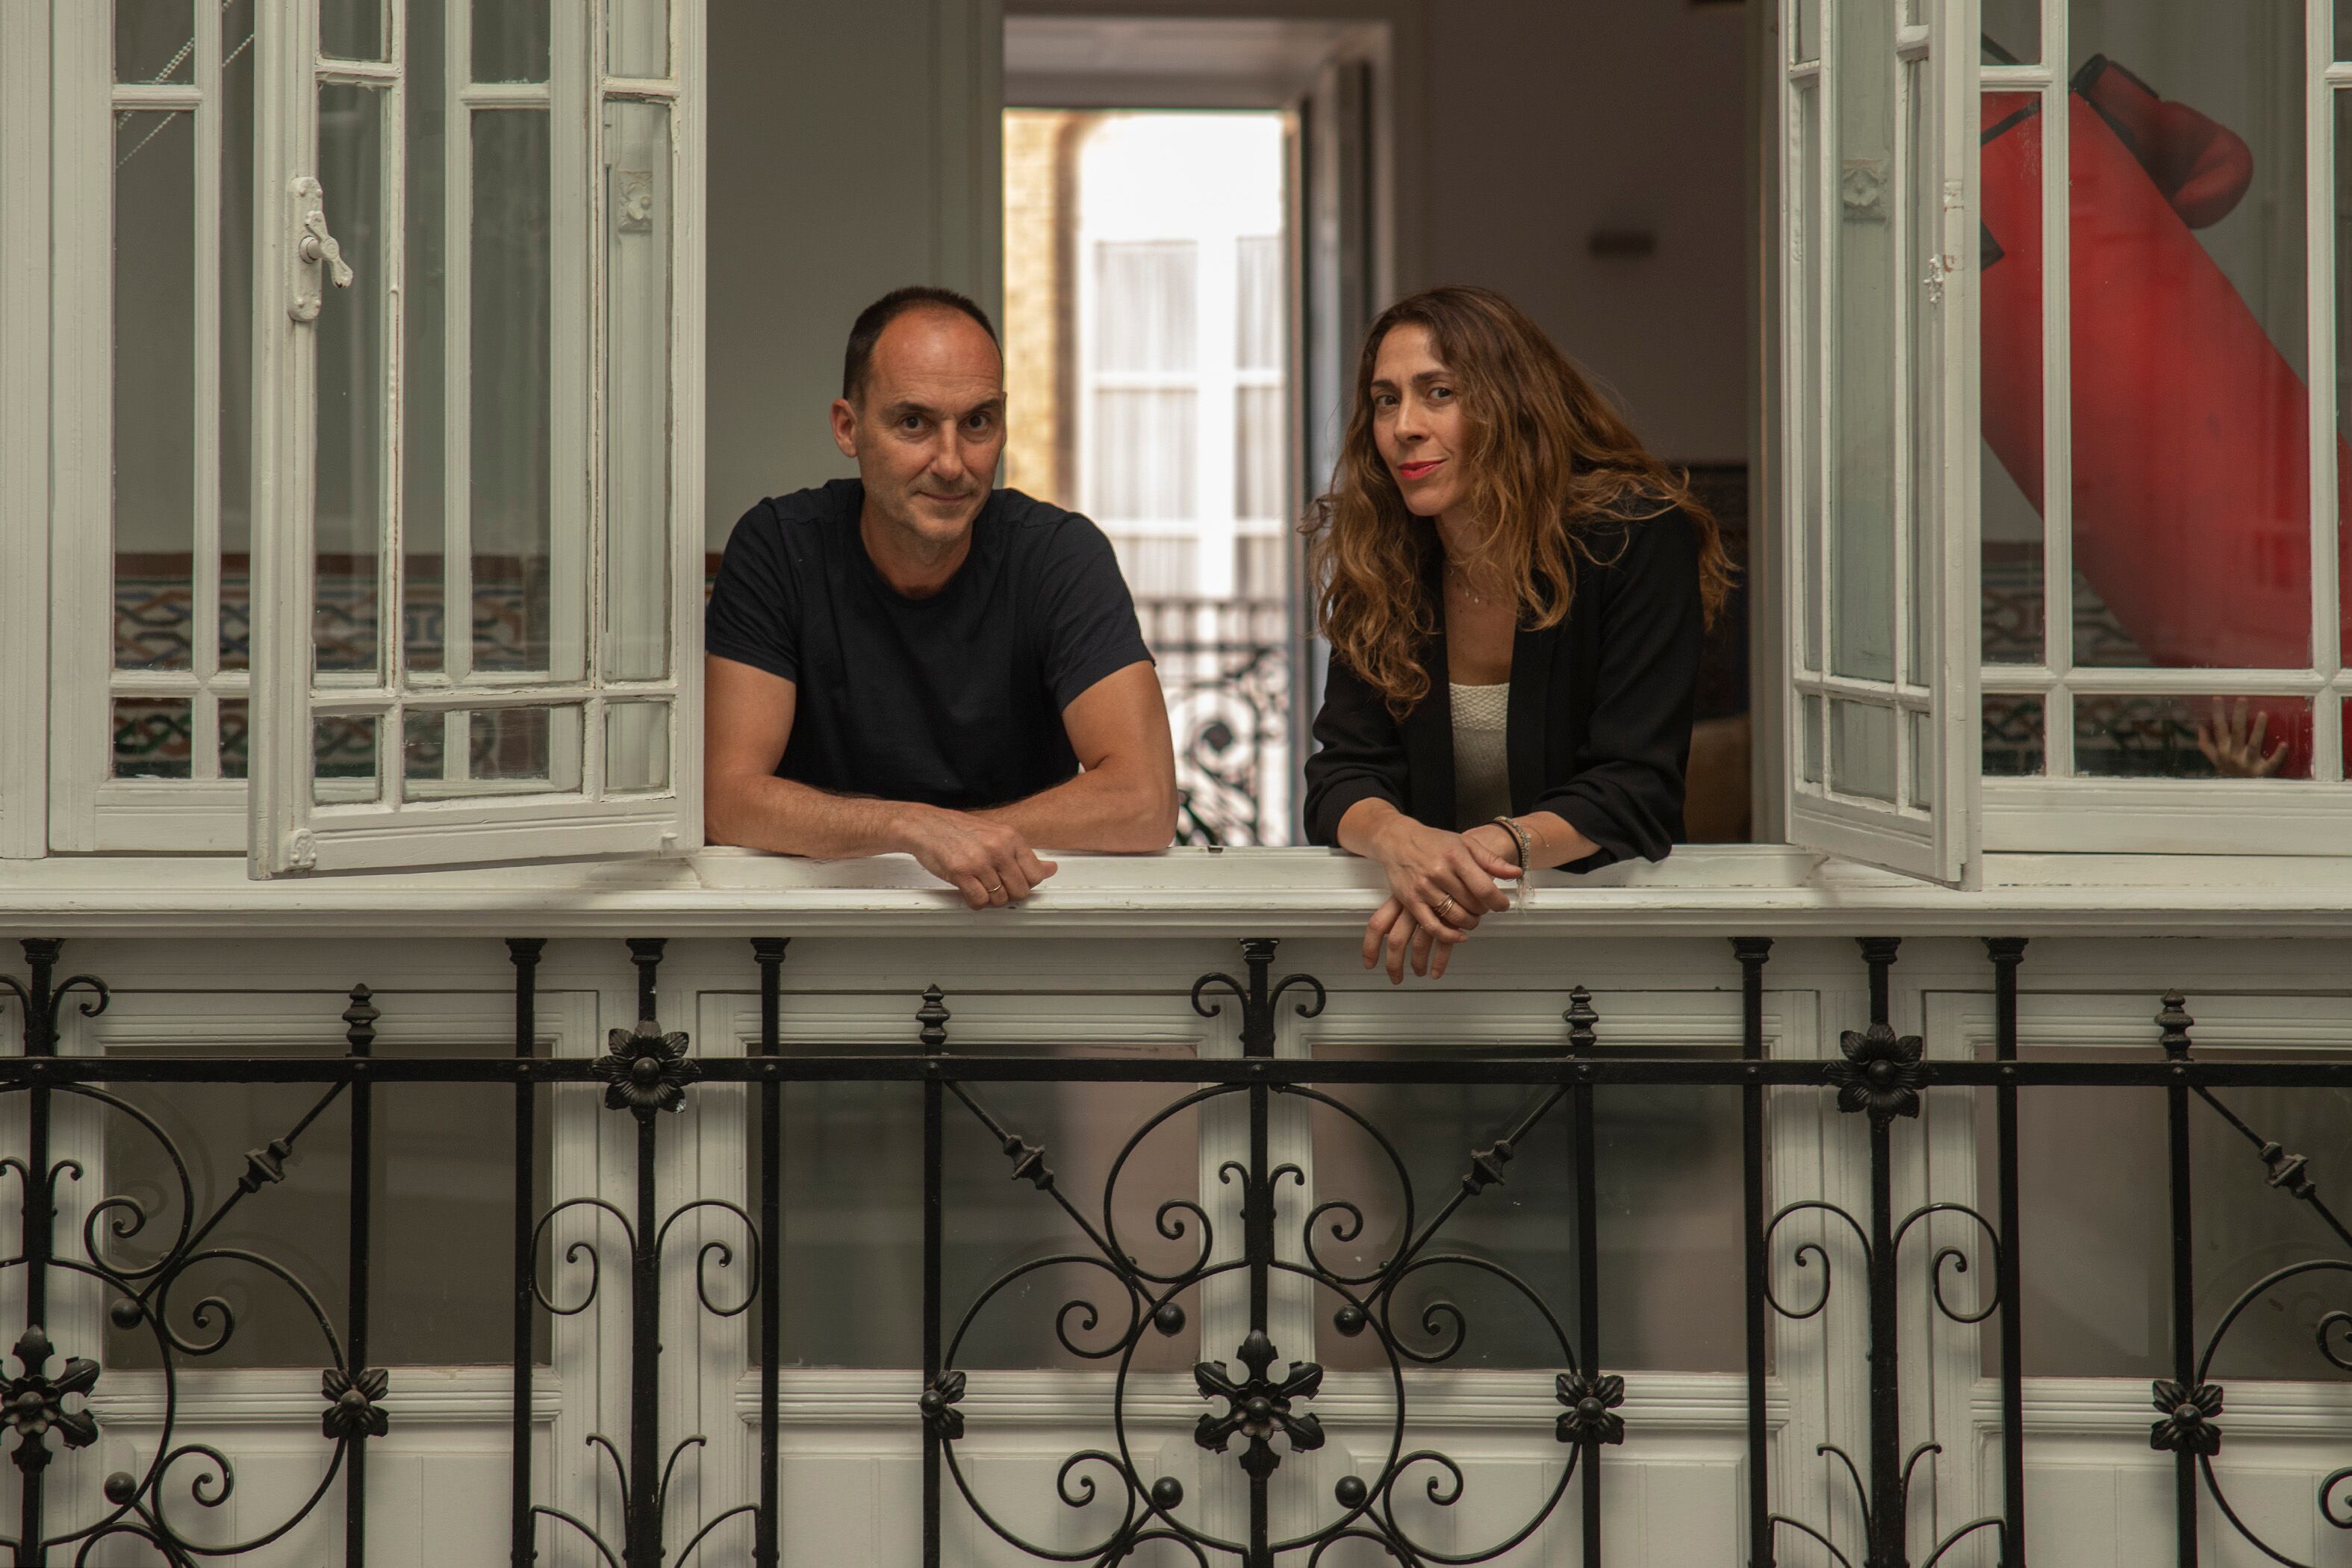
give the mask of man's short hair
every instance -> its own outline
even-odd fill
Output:
[[[960,311],[979,324],[1001,351],[1001,342],[992,321],[980,304],[961,293],[940,287],[916,285],[894,289],[865,309],[856,318],[848,339],[844,364],[842,398],[856,403],[877,343],[887,327],[900,316],[919,307],[941,308]]]

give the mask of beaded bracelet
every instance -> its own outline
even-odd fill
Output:
[[[1521,879],[1525,878],[1530,868],[1532,844],[1529,831],[1507,815],[1499,815],[1491,819],[1493,824],[1501,826],[1511,836],[1517,847]]]

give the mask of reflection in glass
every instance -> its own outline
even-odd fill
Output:
[[[2046,767],[2044,700],[2041,696],[1986,694],[1982,700],[1982,773],[1987,776],[2026,776],[2042,774]]]
[[[783,1089],[782,1179],[785,1211],[783,1351],[785,1365],[897,1367],[920,1363],[922,1350],[922,1098],[916,1085],[814,1082]],[[1087,1251],[1090,1246],[1045,1193],[1008,1177],[1012,1166],[1002,1147],[951,1095],[945,1121],[945,1297],[955,1318],[994,1279],[1034,1258]],[[1129,1138],[1177,1095],[1156,1084],[985,1084],[972,1092],[1002,1124],[1045,1149],[1058,1185],[1089,1216],[1099,1216],[1110,1163]],[[977,1318],[956,1359],[973,1368],[1056,1367],[1104,1372],[1118,1363],[1076,1358],[1055,1339],[1055,1318],[1066,1301],[1084,1297],[1101,1310],[1099,1327],[1090,1334],[1072,1326],[1072,1339],[1090,1350],[1114,1341],[1128,1322],[1125,1295],[1104,1271],[1062,1266],[1034,1272],[1000,1294]],[[1122,1242],[1147,1269],[1174,1274],[1197,1256],[1198,1226],[1187,1225],[1185,1241],[1168,1241],[1155,1227],[1161,1203],[1202,1198],[1197,1118],[1185,1112],[1142,1141],[1124,1169],[1112,1215]],[[1138,1371],[1187,1371],[1198,1358],[1198,1293],[1186,1302],[1191,1326],[1173,1339],[1147,1329],[1134,1362]],[[756,1099],[748,1095],[746,1192],[756,1214],[762,1154]],[[1125,1047],[1120,1054],[1183,1057],[1183,1047]],[[1077,1047],[1021,1047],[1022,1054],[1098,1054]],[[957,1051],[985,1055],[992,1049],[958,1043]]]
[[[1802,711],[1801,764],[1803,780],[1810,784],[1822,782],[1822,699],[1812,696],[1801,697]]]
[[[1897,736],[1894,711],[1885,708],[1852,701],[1830,702],[1831,787],[1837,792],[1892,804],[1895,799],[1895,751]]]
[[[2310,778],[2311,773],[2312,705],[2308,699],[2144,695],[2084,696],[2075,698],[2075,772],[2091,776],[2160,778]]]
[[[316,327],[317,405],[314,657],[319,671],[372,670],[377,667],[379,634],[379,567],[384,524],[386,254],[383,226],[383,92],[376,88],[331,83],[319,89],[319,164],[328,225],[353,277],[346,289],[322,279],[323,303]]]
[[[248,762],[250,746],[248,701],[243,699],[224,699],[219,703],[219,736],[221,776],[226,779],[243,779],[248,776]]]
[[[1797,295],[1796,316],[1808,329],[1790,334],[1797,393],[1794,448],[1790,458],[1796,482],[1803,612],[1802,667],[1812,671],[1822,668],[1824,605],[1821,588],[1825,500],[1822,447],[1824,392],[1818,333],[1811,329],[1821,309],[1824,237],[1820,167],[1822,110],[1818,88],[1809,83],[1794,89],[1798,108],[1790,163],[1793,219],[1797,227],[1793,285]]]
[[[603,565],[605,602],[602,670],[607,679],[660,679],[669,671],[671,371],[669,349],[673,214],[669,111],[661,104],[614,100],[605,104],[606,259],[604,311],[606,334],[606,536]]]
[[[194,297],[194,117],[184,112],[121,114],[115,132],[113,300],[113,472],[116,608],[115,663],[121,668],[184,669],[190,668],[195,493],[196,356]]]
[[[550,72],[550,0],[499,0],[495,5],[478,2],[473,6],[472,74],[477,82],[545,81]]]
[[[580,787],[581,710],[576,704],[554,707],[508,707],[443,712],[411,711],[404,720],[403,769],[410,797],[436,799],[523,792],[573,791]]]
[[[2166,1098],[2158,1091],[2051,1089],[2021,1094],[2019,1116],[2024,1252],[2034,1263],[2024,1271],[2024,1375],[2148,1378],[2173,1375],[2170,1344],[2171,1231],[2167,1205],[2147,1201],[2168,1184]],[[2197,1342],[2200,1349],[2239,1294],[2275,1268],[2317,1257],[2342,1257],[2341,1244],[2307,1206],[2270,1184],[2256,1150],[2208,1107],[2192,1100],[2189,1124],[2193,1176]],[[2352,1307],[2352,1283],[2339,1273],[2303,1277],[2243,1316],[2223,1342],[2213,1370],[2220,1379],[2333,1380],[2337,1374],[2319,1355],[2320,1321],[2329,1311]],[[2352,1093],[2339,1089],[2231,1089],[2219,1097],[2262,1135],[2310,1157],[2315,1173],[2352,1171]],[[1986,1203],[1992,1201],[1992,1107],[1979,1097],[1979,1169]],[[2076,1045],[2038,1048],[2028,1045],[2022,1059],[2124,1056]],[[2342,1059],[2340,1052],[2284,1054],[2231,1049],[2231,1061]],[[1988,1366],[1998,1356],[1998,1337],[1986,1335]]]
[[[334,58],[375,60],[385,58],[387,28],[383,0],[318,0],[320,54]]]
[[[314,804],[346,804],[373,802],[381,798],[378,767],[380,720],[374,715],[332,715],[315,718],[312,770]]]
[[[1895,679],[1895,352],[1897,312],[1894,246],[1895,77],[1892,10],[1881,4],[1841,8],[1836,37],[1839,84],[1835,100],[1839,212],[1834,236],[1835,288],[1832,327],[1836,420],[1832,452],[1835,502],[1831,516],[1832,674],[1884,682]]]
[[[452,114],[444,70],[412,68],[406,90],[404,294],[402,301],[404,397],[401,480],[405,663],[411,673],[444,670],[446,643],[447,453],[446,408],[449,215],[446,210],[446,143]],[[408,0],[406,53],[410,61],[438,62],[446,56],[446,7],[436,0]]]
[[[1744,1364],[1741,1300],[1719,1285],[1741,1252],[1741,1140],[1738,1097],[1717,1090],[1648,1087],[1595,1094],[1601,1305],[1611,1370],[1733,1371]],[[1571,1325],[1579,1294],[1574,1153],[1569,1107],[1561,1103],[1518,1148],[1507,1182],[1466,1203],[1447,1224],[1429,1256],[1465,1257],[1510,1270]],[[1490,1146],[1544,1091],[1519,1086],[1332,1086],[1330,1095],[1364,1116],[1394,1141],[1413,1184],[1419,1225],[1459,1189],[1470,1150]],[[1479,1268],[1452,1265],[1409,1272],[1399,1285],[1391,1321],[1403,1344],[1430,1352],[1445,1341],[1422,1327],[1424,1312],[1442,1300],[1460,1307],[1467,1330],[1453,1368],[1560,1366],[1560,1347],[1526,1296]],[[1359,1125],[1319,1104],[1311,1112],[1315,1202],[1353,1201],[1366,1216],[1361,1235],[1345,1242],[1318,1228],[1316,1251],[1334,1271],[1357,1276],[1376,1268],[1398,1248],[1403,1219],[1397,1173]],[[1327,1295],[1318,1300],[1316,1358],[1331,1370],[1387,1370],[1388,1361],[1371,1333],[1350,1339],[1330,1330],[1329,1314],[1341,1303]],[[1409,1055],[1350,1046],[1349,1055]]]
[[[1982,447],[1980,452],[1982,657],[1985,663],[2042,663],[2045,657],[2044,547],[2042,510],[2044,438],[2041,122],[2038,93],[1990,92],[1982,97],[1982,218],[1979,232]]]
[[[231,0],[221,8],[225,56],[221,77],[221,112],[218,332],[219,407],[217,437],[221,595],[217,668],[240,670],[250,666],[250,560],[252,510],[252,435],[253,259],[255,180],[255,29],[257,0]]]
[[[2036,64],[2041,57],[2041,0],[1981,0],[1982,59],[1985,64]]]
[[[499,110],[473,114],[473,205],[471,227],[470,491],[474,590],[471,627],[474,666],[478,670],[549,670],[554,654],[549,582],[551,561],[550,181],[549,115],[541,110]],[[559,674],[577,679],[581,663],[576,647],[560,663]]]
[[[371,1360],[379,1364],[503,1364],[511,1358],[512,1104],[467,1086],[405,1084],[378,1088],[374,1097]],[[234,1210],[203,1249],[244,1249],[285,1265],[318,1294],[340,1333],[346,1328],[351,1119],[339,1106],[318,1117],[297,1138],[285,1178]],[[115,1092],[161,1125],[186,1161],[202,1211],[234,1193],[248,1152],[286,1135],[320,1099],[317,1085],[121,1085]],[[324,1349],[317,1323],[297,1295],[253,1266],[209,1264],[193,1267],[173,1294],[173,1328],[188,1336],[192,1303],[216,1291],[227,1300],[236,1329],[205,1367],[319,1367]],[[163,1150],[130,1118],[110,1113],[104,1120],[106,1192],[131,1197],[150,1217],[140,1235],[115,1242],[108,1257],[133,1267],[152,1265],[178,1228],[179,1186]],[[399,996],[381,994],[378,1048],[407,1057],[499,1056],[510,1047],[495,1040],[454,1045],[435,1029],[402,1027]],[[153,1329],[109,1330],[109,1365],[150,1368],[159,1365]],[[538,1120],[537,1202],[545,1207],[551,1117]],[[331,1041],[340,998],[320,997],[320,1039]],[[297,1053],[241,1039],[232,1048],[240,1056]],[[546,1315],[538,1313],[539,1360],[546,1360]],[[207,1343],[220,1331],[217,1320],[194,1340]]]
[[[194,45],[192,0],[115,0],[113,52],[115,80],[123,83],[188,83],[194,79]]]
[[[2069,168],[2073,268],[2073,554],[2091,594],[2121,635],[2076,652],[2075,664],[2302,668],[2311,661],[2304,120],[2277,107],[2303,101],[2302,27],[2256,25],[2232,8],[2074,0]],[[1987,368],[1987,398],[2007,395]]]
[[[1818,60],[1820,55],[1821,8],[1826,0],[1791,0],[1793,21],[1790,38],[1793,62],[1803,63]]]
[[[670,706],[666,702],[608,703],[605,710],[605,788],[608,793],[658,792],[670,787]]]
[[[608,0],[607,71],[613,76],[644,78],[666,77],[669,70],[669,0]]]
[[[185,698],[116,698],[112,705],[111,774],[118,779],[189,779],[192,775],[193,702]]]

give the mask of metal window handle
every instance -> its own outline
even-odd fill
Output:
[[[298,237],[294,248],[295,275],[289,311],[294,321],[306,323],[317,321],[323,304],[322,277],[338,288],[351,288],[354,272],[344,260],[339,245],[329,230],[323,205],[323,188],[316,178],[306,174],[294,179],[289,189],[296,205]]]

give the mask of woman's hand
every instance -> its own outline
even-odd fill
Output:
[[[2264,744],[2269,719],[2267,711],[2255,713],[2249,729],[2249,702],[2242,697],[2231,709],[2224,699],[2215,699],[2210,705],[2208,718],[2198,720],[2197,737],[2199,749],[2221,777],[2264,777],[2276,775],[2284,761],[2289,743],[2284,740],[2266,752]]]
[[[1483,914],[1507,909],[1508,900],[1496,879],[1517,878],[1520,870],[1509,854],[1498,852],[1491,840],[1505,836],[1499,828],[1478,828],[1465,834],[1428,827],[1399,814],[1382,825],[1367,849],[1384,868],[1391,894],[1367,923],[1362,949],[1364,966],[1371,969],[1386,952],[1386,967],[1392,984],[1401,984],[1408,959],[1415,973],[1436,979],[1444,973],[1452,947],[1475,930]]]

